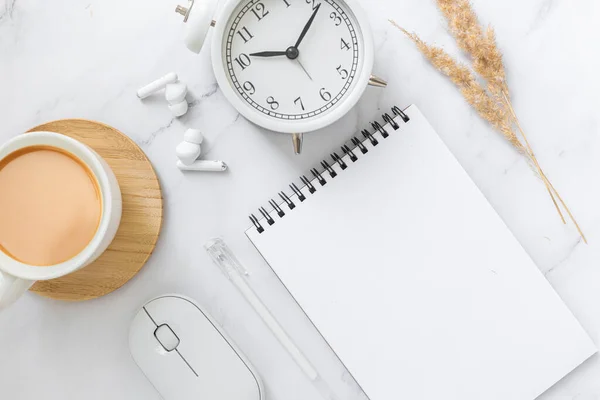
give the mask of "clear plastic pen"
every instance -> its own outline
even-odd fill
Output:
[[[205,248],[215,264],[218,266],[256,312],[303,372],[325,398],[336,400],[336,396],[331,391],[325,381],[321,378],[316,370],[296,345],[246,281],[247,271],[240,263],[222,239],[213,239],[205,244]]]

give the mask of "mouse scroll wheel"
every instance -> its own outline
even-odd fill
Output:
[[[154,332],[154,336],[166,351],[169,352],[175,350],[180,343],[180,339],[178,337],[173,331],[167,324],[163,324],[158,326]]]

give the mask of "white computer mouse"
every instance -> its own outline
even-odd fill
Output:
[[[135,361],[148,379],[165,400],[205,399],[210,400],[264,400],[264,390],[259,376],[245,357],[209,315],[191,299],[177,295],[166,295],[154,299],[145,304],[132,321],[129,334],[129,344],[131,353]]]

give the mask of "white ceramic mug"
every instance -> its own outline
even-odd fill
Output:
[[[122,209],[122,203],[121,194],[117,179],[108,164],[95,152],[83,143],[64,135],[50,132],[35,132],[17,136],[0,147],[0,161],[10,154],[21,149],[34,146],[48,146],[60,149],[67,152],[76,157],[87,166],[97,180],[102,199],[102,213],[98,228],[93,238],[81,252],[69,260],[52,266],[33,266],[22,263],[8,256],[0,250],[0,309],[10,305],[29,289],[36,281],[54,279],[76,271],[88,265],[98,258],[107,248],[114,238],[120,224]]]

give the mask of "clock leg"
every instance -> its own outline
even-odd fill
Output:
[[[377,87],[384,88],[387,86],[387,82],[381,78],[378,77],[372,74],[369,80],[369,85],[372,86]]]
[[[299,155],[302,151],[303,139],[303,134],[301,133],[294,133],[292,137],[293,145],[295,154]]]

